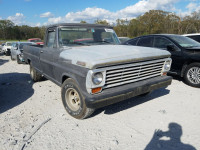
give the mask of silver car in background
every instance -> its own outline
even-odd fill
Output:
[[[4,43],[2,43],[0,46],[0,52],[4,51],[3,50],[3,46],[6,44]]]
[[[23,55],[23,46],[26,45],[37,45],[35,43],[31,42],[14,42],[16,43],[12,43],[11,52],[11,60],[17,60],[17,63],[20,64],[24,62]]]
[[[9,57],[10,53],[12,42],[6,42],[4,46],[3,45],[2,50],[7,57],[8,55]]]

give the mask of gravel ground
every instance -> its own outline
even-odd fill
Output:
[[[137,97],[109,106],[96,110],[94,114],[89,118],[84,120],[77,120],[69,116],[66,112],[62,104],[61,99],[60,88],[49,80],[33,83],[29,75],[29,66],[24,64],[18,65],[15,61],[11,61],[10,57],[0,55],[0,144],[0,150],[56,150],[73,149],[78,150],[82,149],[91,150],[122,150],[120,149],[130,150],[200,150],[200,93],[200,89],[188,86],[179,79],[174,79],[171,85],[167,89],[162,88],[152,92],[150,95],[143,97]]]

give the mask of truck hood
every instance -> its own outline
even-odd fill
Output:
[[[161,50],[153,48],[142,47],[125,45],[98,45],[94,46],[88,46],[74,47],[64,50],[60,53],[60,58],[61,58],[65,61],[70,62],[73,64],[88,68],[89,69],[93,69],[106,66],[120,64],[139,61],[155,59],[159,58],[168,57],[170,56],[170,53],[164,50]]]

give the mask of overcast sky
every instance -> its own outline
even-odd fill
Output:
[[[175,12],[177,15],[182,16],[187,15],[194,11],[200,11],[200,0],[0,0],[0,19],[8,19],[12,21],[17,25],[21,25],[24,24],[34,26],[38,26],[57,23],[62,22],[79,22],[83,20],[92,24],[95,20],[100,19],[106,20],[111,23],[116,21],[116,19],[129,19],[137,17],[139,15],[141,15],[150,10],[157,9],[171,12]]]

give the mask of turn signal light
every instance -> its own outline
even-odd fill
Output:
[[[167,75],[167,72],[165,72],[164,71],[163,76]]]
[[[93,88],[92,90],[92,94],[98,93],[101,92],[102,88],[100,87],[96,88]]]

